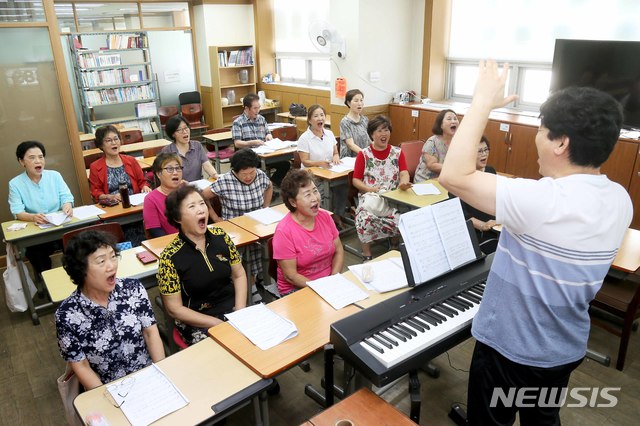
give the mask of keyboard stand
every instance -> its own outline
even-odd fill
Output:
[[[409,373],[409,392],[411,404],[410,413],[410,419],[419,425],[420,412],[421,406],[421,388],[417,370],[411,370]]]

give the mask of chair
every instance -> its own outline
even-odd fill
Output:
[[[277,128],[272,130],[271,133],[274,138],[278,138],[284,141],[295,141],[298,139],[297,130],[295,126],[288,126],[284,127]]]
[[[180,106],[187,104],[191,104],[195,103],[200,104],[201,102],[201,97],[199,92],[197,91],[192,91],[190,92],[184,92],[179,94],[179,102]]]
[[[222,217],[222,207],[220,199],[218,195],[214,193],[212,198],[210,199],[210,203],[214,211],[218,216],[218,217]]]
[[[128,129],[120,132],[122,140],[122,144],[125,145],[144,141],[142,131],[138,129]]]
[[[102,157],[104,155],[101,153],[97,153],[93,154],[90,154],[86,156],[84,156],[85,168],[88,169],[89,169],[91,164],[95,161]]]
[[[160,146],[161,147],[147,148],[143,149],[142,154],[143,152],[143,157],[146,158],[157,156],[164,147]]]
[[[293,153],[293,157],[292,168],[300,169],[301,167],[301,159],[298,151],[294,151]]]
[[[203,121],[204,114],[202,108],[200,92],[196,91],[184,92],[179,94],[180,112],[183,117],[188,121],[192,131],[198,131],[207,129],[208,125]]]
[[[420,158],[422,154],[422,149],[425,141],[419,140],[414,141],[410,141],[404,142],[400,144],[401,151],[403,152],[405,160],[407,164],[407,168],[409,172],[411,182],[413,182],[416,169],[419,163]]]
[[[178,112],[178,107],[174,105],[170,105],[168,106],[161,106],[158,108],[158,112],[160,119],[162,129],[164,130],[166,123],[169,118],[173,116],[178,115],[179,111]]]
[[[82,232],[90,230],[101,231],[111,234],[116,238],[116,242],[121,242],[125,241],[125,238],[123,230],[120,224],[116,222],[110,222],[106,223],[102,223],[85,227],[84,228],[76,229],[66,232],[62,237],[63,249],[66,249],[67,244],[70,239],[76,235]]]
[[[600,327],[620,337],[620,342],[616,364],[616,369],[621,371],[623,370],[631,332],[634,328],[634,321],[640,318],[640,276],[635,274],[630,274],[623,278],[617,278],[608,275],[605,279],[601,288],[596,295],[595,299],[591,302],[592,324]],[[596,310],[606,312],[609,316],[614,317],[621,326],[614,324],[610,321],[598,317]]]
[[[217,157],[213,143],[217,144],[218,142],[206,141],[205,146],[208,152],[207,153],[209,160],[213,161],[216,169],[220,174],[220,163],[225,163],[229,162],[231,157],[234,155],[235,151],[233,144],[222,149],[218,150]],[[225,127],[221,128],[208,130],[204,132],[205,135],[212,134],[228,132],[230,128]]]

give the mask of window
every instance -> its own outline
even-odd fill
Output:
[[[451,27],[449,50],[447,61],[447,98],[464,102],[471,99],[476,78],[478,60],[486,58],[493,58],[510,64],[510,76],[507,92],[520,95],[513,107],[525,110],[537,110],[548,95],[551,78],[551,66],[556,38],[618,40],[640,40],[640,29],[635,22],[640,13],[640,3],[626,0],[611,0],[604,9],[600,0],[556,0],[552,10],[527,0],[488,0],[481,3],[476,0],[452,0]],[[575,13],[576,7],[580,8],[580,14]],[[487,23],[500,23],[498,27]]]
[[[42,0],[22,0],[18,1],[14,0],[0,0],[0,22],[41,22],[45,21],[44,10]]]
[[[313,23],[321,23],[328,22],[329,14],[329,2],[320,2],[309,0],[274,0],[276,68],[282,82],[294,83],[312,86],[329,86],[330,78],[330,53],[319,51],[313,43],[309,34],[309,29]]]

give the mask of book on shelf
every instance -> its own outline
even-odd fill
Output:
[[[230,67],[235,66],[238,58],[238,51],[236,50],[229,52],[229,56],[228,65],[226,65]]]
[[[218,52],[218,57],[219,65],[220,67],[224,67],[228,66],[227,57],[227,52],[225,51],[220,51],[222,52]]]
[[[154,117],[158,115],[157,105],[155,101],[150,101],[152,102],[147,102],[136,104],[135,108],[136,110],[136,115],[139,117]]]
[[[142,35],[130,35],[114,34],[110,34],[107,38],[107,49],[120,49],[143,48],[147,46],[146,36]]]

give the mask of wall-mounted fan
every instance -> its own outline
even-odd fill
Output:
[[[313,21],[309,27],[309,36],[311,43],[315,46],[317,50],[323,53],[335,53],[339,58],[344,59],[346,58],[346,44],[344,38],[334,29],[327,23],[322,21]]]

